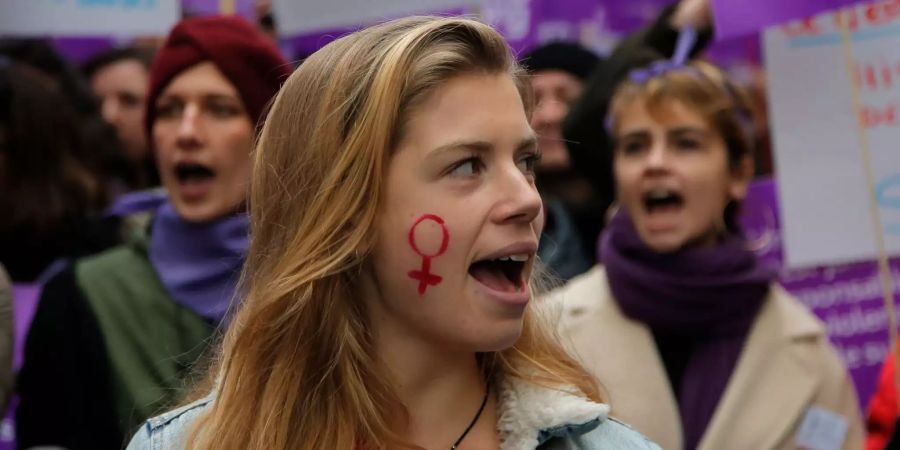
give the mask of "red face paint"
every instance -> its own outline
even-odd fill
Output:
[[[443,277],[430,273],[431,260],[443,254],[447,249],[449,242],[449,233],[441,217],[431,214],[425,214],[416,220],[410,229],[408,235],[408,239],[410,246],[416,254],[422,257],[422,264],[420,270],[413,270],[408,272],[408,276],[413,279],[419,281],[418,293],[423,296],[429,285],[437,286],[442,280]],[[426,254],[420,250],[416,242],[416,237],[415,233],[417,226],[426,221],[431,221],[439,225],[442,235],[442,239],[439,249],[433,254]]]

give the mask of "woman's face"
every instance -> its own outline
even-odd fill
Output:
[[[536,139],[528,122],[518,90],[508,75],[460,75],[436,89],[412,114],[405,133],[389,163],[383,206],[377,222],[377,240],[371,261],[377,300],[371,307],[379,330],[387,330],[403,339],[423,339],[434,344],[465,351],[492,351],[510,347],[520,335],[525,306],[530,301],[528,286],[542,225],[542,204],[534,183],[534,167],[538,159]]]
[[[735,170],[730,167],[724,139],[700,114],[673,99],[650,112],[644,101],[634,101],[624,109],[617,119],[617,142],[614,155],[614,167],[619,204],[627,211],[643,241],[652,249],[661,253],[671,252],[689,245],[712,245],[725,230],[724,209],[730,200],[743,200],[752,174],[752,163],[747,156]]]
[[[583,89],[583,83],[576,77],[566,72],[559,70],[546,70],[535,73],[530,79],[535,96],[535,107],[531,120],[531,125],[538,134],[542,151],[542,159],[539,170],[549,172],[566,170],[570,168],[570,157],[562,135],[562,124],[571,106],[580,95]]]
[[[119,138],[128,155],[132,160],[139,161],[145,159],[148,151],[144,129],[144,119],[149,76],[146,68],[140,61],[133,59],[125,59],[110,64],[98,70],[91,79],[92,92],[100,99],[102,116],[109,123],[115,126]]]
[[[238,210],[245,202],[251,167],[250,152],[253,138],[254,128],[236,89],[211,62],[203,62],[184,71],[171,81],[155,102],[156,116],[152,131],[161,178],[179,215],[189,222],[205,222],[225,216]]]

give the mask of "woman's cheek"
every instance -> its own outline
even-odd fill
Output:
[[[443,256],[449,248],[451,236],[443,218],[437,214],[425,213],[416,218],[409,227],[407,234],[408,246],[421,262],[418,266],[410,269],[406,275],[417,284],[416,290],[419,296],[424,296],[430,287],[440,285],[444,279],[444,275],[439,274],[433,267],[435,260]]]

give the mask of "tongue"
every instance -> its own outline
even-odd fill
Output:
[[[653,205],[648,208],[648,212],[652,213],[661,212],[665,213],[666,212],[673,212],[678,211],[681,207],[681,202],[667,202],[664,203]]]
[[[475,263],[470,270],[470,275],[483,284],[492,289],[505,292],[516,292],[518,287],[505,275],[501,269],[488,263]]]
[[[212,175],[204,174],[191,174],[193,175],[186,176],[181,178],[181,184],[193,184],[202,183],[210,180],[214,177]]]

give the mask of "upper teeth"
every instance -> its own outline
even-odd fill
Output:
[[[651,198],[656,199],[660,199],[667,198],[672,195],[670,191],[666,190],[653,190],[648,193],[648,197]]]
[[[529,259],[529,255],[527,254],[514,254],[516,255],[511,255],[498,258],[497,259],[497,260],[502,261],[506,261],[525,262]]]

